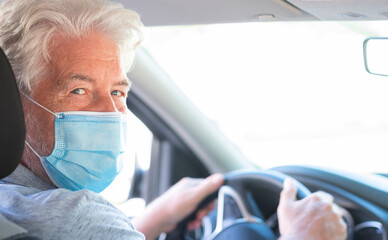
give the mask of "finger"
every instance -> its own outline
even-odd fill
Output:
[[[205,207],[198,211],[197,213],[197,217],[198,219],[202,219],[202,218],[210,213],[215,207],[215,201],[212,202]]]
[[[314,199],[320,201],[331,204],[334,202],[334,197],[331,195],[327,193],[322,191],[317,191],[319,192],[316,192],[310,195],[314,198]]]
[[[346,218],[346,215],[350,214],[344,209],[338,205],[334,203],[333,204],[333,212],[339,216],[340,216],[340,224],[345,227],[345,232],[347,232],[347,224],[344,219]]]
[[[205,198],[207,196],[214,192],[223,184],[224,180],[224,178],[222,174],[213,174],[202,181],[196,188],[196,193],[197,198],[201,200]]]
[[[198,212],[203,211],[203,212],[208,213],[212,211],[215,207],[215,200],[211,202],[210,203],[199,210]]]
[[[338,215],[343,216],[344,214],[344,213],[341,207],[340,207],[336,204],[334,202],[333,207],[333,212]]]
[[[198,228],[202,225],[202,221],[200,220],[196,219],[192,221],[187,224],[187,229],[190,231],[192,231]]]
[[[201,220],[201,222],[203,218],[209,214],[209,211],[208,211],[204,209],[204,210],[197,211],[199,212],[196,214],[196,219]]]
[[[210,210],[208,206],[203,209],[198,211],[196,215],[196,218],[188,223],[187,228],[190,231],[195,230],[193,229],[199,228],[202,224],[202,219],[209,214]],[[214,204],[210,204],[208,205],[213,205],[214,207]]]
[[[215,201],[214,201],[210,203],[204,208],[209,212],[212,211],[215,207]]]
[[[296,201],[297,188],[296,184],[294,180],[290,178],[288,178],[284,181],[283,185],[283,189],[281,193],[280,202],[281,204],[288,203]]]

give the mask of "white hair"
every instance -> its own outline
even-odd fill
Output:
[[[8,0],[1,5],[0,10],[0,46],[3,50],[8,58],[14,71],[18,84],[20,90],[26,93],[30,93],[37,81],[47,73],[48,65],[50,58],[49,46],[54,35],[58,33],[68,37],[81,37],[86,36],[92,31],[97,31],[101,34],[112,39],[118,46],[120,53],[122,68],[125,73],[130,70],[134,56],[134,51],[141,42],[143,37],[142,32],[142,25],[139,15],[133,11],[124,9],[122,5],[108,2],[104,0]]]

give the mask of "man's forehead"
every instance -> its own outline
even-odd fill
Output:
[[[56,84],[61,87],[66,87],[71,81],[87,81],[96,84],[108,83],[113,86],[116,85],[123,85],[130,86],[130,82],[127,78],[126,74],[123,69],[123,64],[119,49],[115,42],[110,38],[96,32],[92,32],[85,36],[78,38],[67,37],[59,34],[55,36],[54,43],[51,52],[51,59],[50,61],[53,68],[53,73],[57,82]]]

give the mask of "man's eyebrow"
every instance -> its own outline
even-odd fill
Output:
[[[72,80],[79,80],[91,82],[95,81],[93,78],[88,76],[76,73],[71,73],[68,78],[65,79],[59,83],[60,85],[65,86]],[[131,83],[128,78],[123,78],[115,83],[115,85],[120,86],[128,86],[128,88],[131,84]]]
[[[116,83],[115,85],[124,86],[128,86],[128,88],[131,84],[129,80],[130,79],[125,78],[121,80]]]
[[[89,82],[94,81],[93,79],[87,76],[80,74],[76,73],[72,73],[67,76],[69,77],[64,77],[64,78],[58,81],[58,85],[62,87],[66,87],[69,83],[72,80],[76,80],[91,81]]]
[[[83,75],[76,73],[71,73],[68,79],[69,80],[77,79],[79,80],[94,81],[94,79],[88,76]]]

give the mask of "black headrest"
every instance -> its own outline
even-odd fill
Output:
[[[0,180],[13,172],[19,163],[21,159],[24,147],[25,135],[25,129],[24,116],[19,93],[13,72],[9,63],[3,51],[0,48]]]

